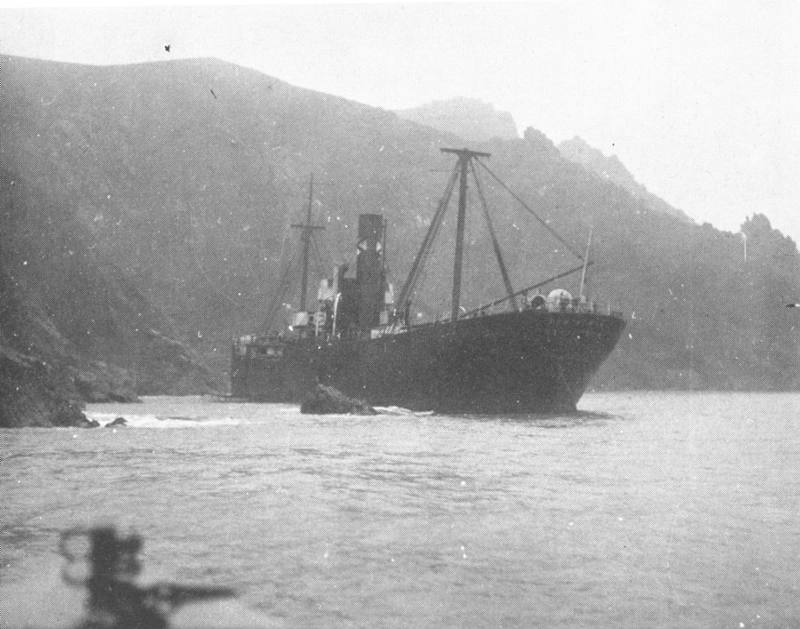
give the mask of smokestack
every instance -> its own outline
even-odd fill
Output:
[[[379,318],[384,296],[384,288],[385,280],[384,276],[382,243],[383,233],[383,216],[374,214],[359,215],[356,278],[359,289],[358,325],[363,331],[379,324]]]

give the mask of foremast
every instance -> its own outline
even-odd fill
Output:
[[[468,188],[467,179],[471,166],[471,160],[475,157],[490,157],[489,153],[478,152],[467,149],[442,148],[441,152],[456,154],[458,158],[457,168],[459,172],[459,192],[453,274],[453,280],[451,304],[451,320],[456,320],[459,312],[461,287],[463,256],[463,244],[466,221],[467,192]]]
[[[309,180],[308,199],[306,209],[305,222],[289,225],[294,229],[299,229],[301,249],[300,265],[301,275],[298,312],[306,312],[309,270],[309,261],[312,245],[318,253],[318,244],[314,238],[314,233],[318,230],[325,230],[324,226],[312,224],[312,217],[314,197],[314,177],[312,172]],[[296,252],[289,263],[285,265],[277,289],[273,295],[267,310],[267,315],[262,325],[262,333],[268,335],[274,332],[273,326],[275,319],[290,288],[294,283],[296,275]]]

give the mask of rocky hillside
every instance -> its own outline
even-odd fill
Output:
[[[0,426],[39,425],[72,425],[81,423],[80,404],[84,401],[136,401],[137,394],[213,390],[213,378],[194,352],[169,336],[170,324],[153,308],[125,275],[102,253],[86,230],[73,216],[74,207],[54,201],[24,178],[0,168],[0,214],[3,226],[0,242]]]
[[[484,142],[496,138],[511,140],[519,138],[519,133],[515,122],[510,113],[496,110],[493,105],[479,100],[461,97],[440,101],[436,101],[414,108],[394,111],[399,117],[452,134],[471,142]]]
[[[616,155],[606,156],[599,150],[592,147],[581,138],[576,135],[573,139],[562,142],[557,146],[563,157],[569,160],[582,165],[602,178],[610,181],[628,190],[634,197],[643,201],[649,209],[666,213],[685,221],[691,222],[690,218],[682,211],[671,206],[666,202],[650,192],[636,180]]]
[[[198,352],[221,375],[227,367],[230,337],[259,328],[288,250],[282,245],[291,223],[302,217],[309,173],[316,173],[315,220],[326,226],[325,240],[336,261],[353,259],[356,215],[365,212],[382,212],[389,221],[388,261],[396,283],[403,281],[453,164],[438,148],[465,145],[466,139],[361,104],[292,86],[257,72],[212,59],[98,68],[5,57],[1,157],[4,165],[47,193],[52,213],[68,207],[90,250],[103,258],[162,317],[155,340],[176,333],[183,346]],[[743,260],[741,236],[694,224],[654,207],[645,197],[567,158],[541,132],[528,128],[522,137],[469,143],[493,155],[487,164],[577,248],[583,248],[590,224],[594,224],[592,291],[632,317],[628,331],[595,383],[613,387],[796,388],[799,383],[794,311],[783,308],[800,294],[795,243],[770,228],[767,218],[756,215],[743,227],[749,235],[747,260]],[[515,286],[527,286],[575,263],[573,258],[497,186],[484,177],[484,187]],[[472,212],[468,228],[464,298],[467,306],[480,304],[503,293],[479,210]],[[442,245],[434,252],[417,305],[429,315],[447,310],[452,252]],[[135,329],[103,357],[141,355],[127,350],[148,334],[130,320],[111,317],[123,330]],[[90,356],[101,356],[76,320],[60,317]],[[447,237],[454,229],[452,216],[441,232]],[[94,292],[83,301],[106,300]],[[563,282],[571,290],[578,279]]]
[[[89,423],[81,411],[81,401],[68,371],[68,360],[57,350],[60,339],[58,333],[47,322],[46,316],[24,298],[18,286],[4,271],[0,270],[0,427],[43,426],[74,426]],[[42,345],[47,344],[56,349],[56,356],[48,351],[48,360],[32,347],[34,339]]]

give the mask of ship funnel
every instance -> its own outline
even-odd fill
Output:
[[[357,253],[356,278],[358,289],[358,327],[363,330],[379,325],[380,312],[383,305],[385,282],[383,260],[383,241],[384,221],[382,215],[372,214],[359,215]]]

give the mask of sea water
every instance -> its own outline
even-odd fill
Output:
[[[142,404],[89,405],[86,414],[104,424],[122,415],[129,426],[115,429],[28,429],[0,432],[0,626],[36,621],[61,603],[49,593],[58,576],[57,535],[68,528],[109,522],[144,536],[146,568],[165,580],[233,586],[242,603],[279,625],[297,627],[795,627],[800,620],[800,394],[612,393],[585,395],[577,415],[493,417],[440,416],[390,409],[378,416],[303,416],[295,406],[220,402],[211,398],[146,398]]]

